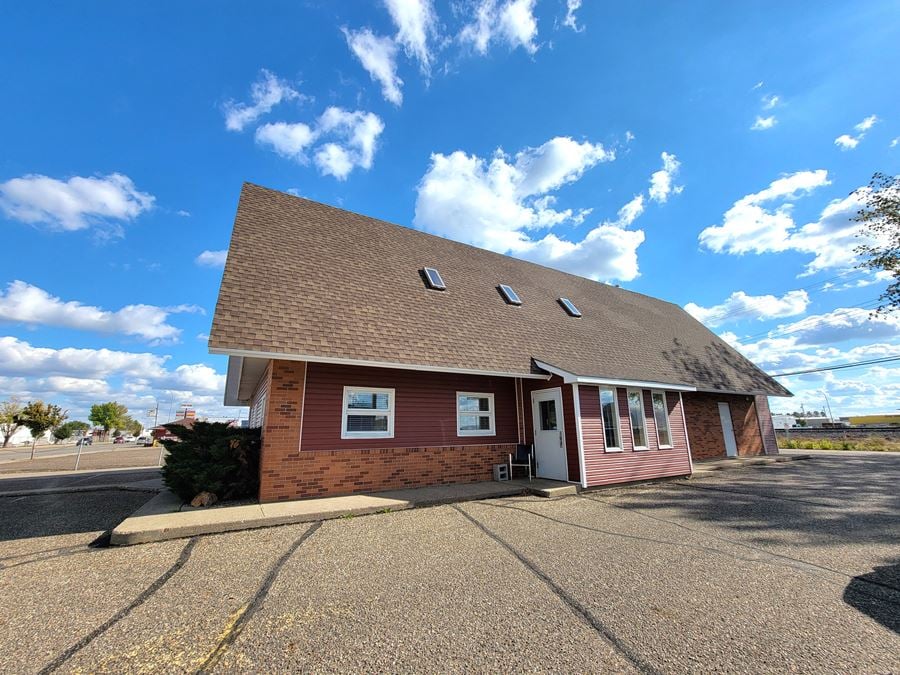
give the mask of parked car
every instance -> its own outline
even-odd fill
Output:
[[[92,445],[92,438],[90,437],[82,437],[77,441],[76,445],[79,446],[88,446]]]
[[[114,444],[123,444],[127,441],[126,440],[124,436],[118,436],[120,437],[115,437],[113,441]]]
[[[124,442],[135,442],[136,439],[134,435],[128,434],[127,434],[123,436],[124,440]]]
[[[151,447],[153,444],[153,438],[150,436],[142,436],[137,439],[137,443],[145,447]]]

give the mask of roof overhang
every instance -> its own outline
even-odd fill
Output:
[[[634,380],[611,378],[600,376],[585,376],[569,372],[536,359],[534,359],[535,365],[551,374],[560,376],[565,383],[572,383],[594,385],[604,385],[653,389],[663,389],[673,391],[691,392],[698,391],[696,387],[690,385],[652,381]]]

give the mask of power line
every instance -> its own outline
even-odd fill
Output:
[[[885,357],[863,361],[842,364],[838,364],[816,368],[803,370],[780,373],[769,375],[772,377],[781,377],[821,372],[866,366],[896,361],[900,361],[900,354],[895,356]]]
[[[827,313],[817,316],[815,320],[810,320],[812,317],[805,318],[783,327],[764,331],[758,333],[740,337],[742,343],[755,340],[758,338],[772,338],[785,336],[797,332],[813,328],[831,318],[832,312]],[[877,298],[875,298],[852,305],[848,307],[843,307],[838,309],[872,309],[881,301]]]

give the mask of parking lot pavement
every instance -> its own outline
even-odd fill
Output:
[[[86,544],[143,499],[138,493],[99,492],[0,500],[0,671],[193,672],[280,671],[585,671],[648,672],[723,671],[888,672],[900,670],[900,456],[859,457],[843,455],[763,468],[750,468],[708,478],[598,491],[551,501],[530,497],[510,498],[172,541],[126,548],[91,549]]]
[[[109,449],[94,450],[82,454],[79,463],[79,470],[89,470],[155,466],[159,464],[160,448],[147,447],[124,446],[113,446]],[[0,475],[15,473],[46,471],[51,472],[73,470],[77,456],[73,453],[58,456],[39,458],[32,460],[6,461],[0,462]]]

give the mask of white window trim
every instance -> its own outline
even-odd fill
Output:
[[[472,436],[496,436],[494,393],[457,391],[455,396],[455,400],[457,423],[457,436],[461,437]],[[462,396],[469,396],[489,399],[489,411],[485,412],[481,411],[477,412],[465,412],[460,410],[460,405],[459,398]],[[461,430],[461,417],[464,415],[469,415],[488,416],[490,423],[490,430]]]
[[[394,420],[395,390],[391,388],[382,388],[362,386],[343,386],[343,405],[341,429],[341,439],[361,439],[394,438]],[[389,407],[385,410],[361,409],[348,409],[348,396],[350,392],[388,393],[389,397]],[[378,416],[387,415],[388,427],[387,431],[347,431],[347,419],[349,415],[357,416],[361,415]]]
[[[614,387],[606,387],[600,386],[598,389],[598,398],[600,402],[601,422],[603,426],[605,452],[614,453],[623,452],[622,441],[621,421],[619,414],[617,389]],[[619,446],[606,446],[605,430],[606,422],[604,418],[602,394],[604,390],[613,392],[613,403],[615,416],[614,419],[616,425],[619,442]]]
[[[631,414],[630,394],[636,391],[639,395],[639,399],[641,408],[641,418],[643,422],[643,428],[645,439],[648,443],[649,441],[647,429],[647,421],[642,389],[627,389],[626,399],[628,400],[629,420],[629,426],[631,429],[633,448],[636,451],[644,451],[649,450],[649,445],[638,446],[635,440],[634,427]]]
[[[655,407],[652,407],[653,413],[654,425],[656,429],[658,445],[658,449],[671,449],[674,447],[672,443],[672,433],[671,424],[669,418],[667,396],[665,391],[661,390],[651,390],[651,405],[653,402],[653,396],[657,394],[662,396],[666,422],[667,431],[669,435],[670,444],[662,444],[659,435],[659,424],[656,418],[656,411]]]

